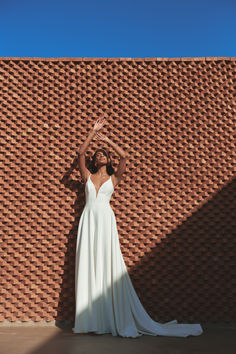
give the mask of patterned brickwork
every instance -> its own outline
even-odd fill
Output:
[[[95,122],[103,113],[107,114],[107,122],[101,131],[124,149],[128,155],[127,169],[124,178],[116,188],[111,200],[111,205],[116,215],[122,253],[135,288],[144,306],[153,318],[160,321],[176,319],[181,322],[230,322],[236,320],[235,299],[235,154],[235,58],[218,57],[211,58],[0,58],[1,183],[1,258],[0,321],[74,320],[74,277],[75,247],[78,223],[84,204],[84,188],[78,170],[77,151]],[[98,146],[108,146],[115,168],[120,158],[109,145],[94,140],[88,148],[87,156],[91,155]]]

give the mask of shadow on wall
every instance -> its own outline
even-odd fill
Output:
[[[236,184],[236,179],[233,179],[190,216],[162,239],[160,243],[141,259],[129,272],[130,276],[147,311],[151,312],[156,320],[168,321],[173,318],[185,322],[207,322],[211,323],[222,322],[235,322],[236,310],[234,303],[235,296],[234,275],[232,264],[235,253],[235,237],[234,239],[236,200],[235,196]],[[152,287],[151,295],[146,291],[147,285],[150,290],[150,283]]]
[[[180,322],[191,323],[229,321],[235,319],[235,308],[233,302],[233,270],[229,261],[234,255],[232,241],[234,217],[233,213],[234,207],[231,203],[235,203],[234,193],[236,179],[233,179],[189,217],[163,238],[157,246],[156,242],[149,252],[131,267],[127,267],[130,277],[138,295],[145,309],[155,321],[162,323],[176,319]],[[69,233],[64,275],[66,284],[68,284],[68,272],[75,267],[75,247],[79,218],[83,210],[84,198],[84,184],[70,178],[70,173],[78,164],[78,157],[73,162],[70,170],[66,173],[62,181],[66,187],[77,193],[78,197],[74,204],[75,214],[75,220]],[[71,303],[65,297],[70,296],[74,299],[74,282],[70,291],[62,283],[60,300],[58,306],[58,320],[70,320],[74,317],[75,309],[66,308],[65,304]],[[232,199],[225,203],[231,194]],[[155,241],[155,236],[150,238]],[[70,255],[74,253],[74,259]]]
[[[221,322],[228,318],[229,322],[235,318],[235,313],[233,287],[233,272],[228,261],[235,253],[232,243],[232,224],[234,219],[233,210],[235,183],[235,179],[230,182],[173,231],[164,239],[129,270],[130,277],[142,304],[153,320],[162,323],[176,319],[181,323]],[[68,269],[74,268],[75,259],[70,257],[75,249],[74,242],[74,236],[78,226],[78,212],[76,207],[81,204],[81,196],[84,191],[84,186],[77,181],[70,180],[67,175],[62,179],[65,186],[78,193],[78,198],[75,202],[75,222],[69,235],[68,250],[65,265],[65,283],[68,284]],[[58,327],[61,327],[60,320],[71,320],[71,313],[75,314],[75,307],[71,310],[64,306],[69,303],[67,299],[68,293],[74,300],[75,294],[73,285],[70,290],[62,283],[57,319]],[[87,336],[79,336],[71,332],[74,320],[66,331],[70,337],[70,350],[78,348],[78,338],[83,347],[83,340],[88,340]],[[36,350],[32,351],[32,354],[39,354],[51,348],[55,349],[58,345],[58,335]],[[107,303],[103,295],[93,300],[92,307],[100,307],[102,303]],[[91,309],[85,308],[80,316],[85,318]],[[224,200],[231,194],[232,198],[227,205]],[[122,283],[124,279],[120,278],[113,285],[117,288],[118,282]],[[101,336],[89,334],[97,339]],[[203,230],[209,229],[207,236]],[[111,292],[112,288],[107,288],[107,293]],[[146,290],[152,288],[151,294]],[[197,237],[192,238],[193,232]],[[224,309],[223,313],[218,310]],[[122,339],[122,341],[131,339]]]

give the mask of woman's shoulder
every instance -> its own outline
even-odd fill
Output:
[[[90,170],[89,172],[88,170],[85,176],[81,178],[82,183],[84,183],[85,184],[90,176],[91,174]]]

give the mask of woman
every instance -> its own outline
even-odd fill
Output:
[[[98,334],[110,333],[114,336],[136,338],[144,334],[154,336],[158,335],[184,337],[191,335],[200,335],[203,331],[200,324],[178,324],[177,319],[163,324],[153,321],[143,307],[134,289],[121,253],[115,215],[110,205],[110,199],[116,186],[121,180],[126,168],[126,152],[107,137],[98,132],[103,126],[105,119],[99,119],[95,124],[88,137],[79,149],[79,168],[81,176],[85,183],[85,189],[86,203],[79,222],[76,247],[75,284],[76,310],[73,333],[85,333],[92,332]],[[110,144],[120,156],[119,166],[115,174],[111,162],[110,157],[106,149],[98,149],[94,154],[90,168],[91,172],[85,167],[85,152],[93,136]]]

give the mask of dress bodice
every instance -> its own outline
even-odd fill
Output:
[[[111,175],[102,185],[101,185],[97,193],[95,186],[90,178],[91,174],[90,174],[86,182],[85,187],[85,193],[86,205],[89,205],[100,204],[100,203],[109,205],[111,196],[113,194],[114,188]]]

